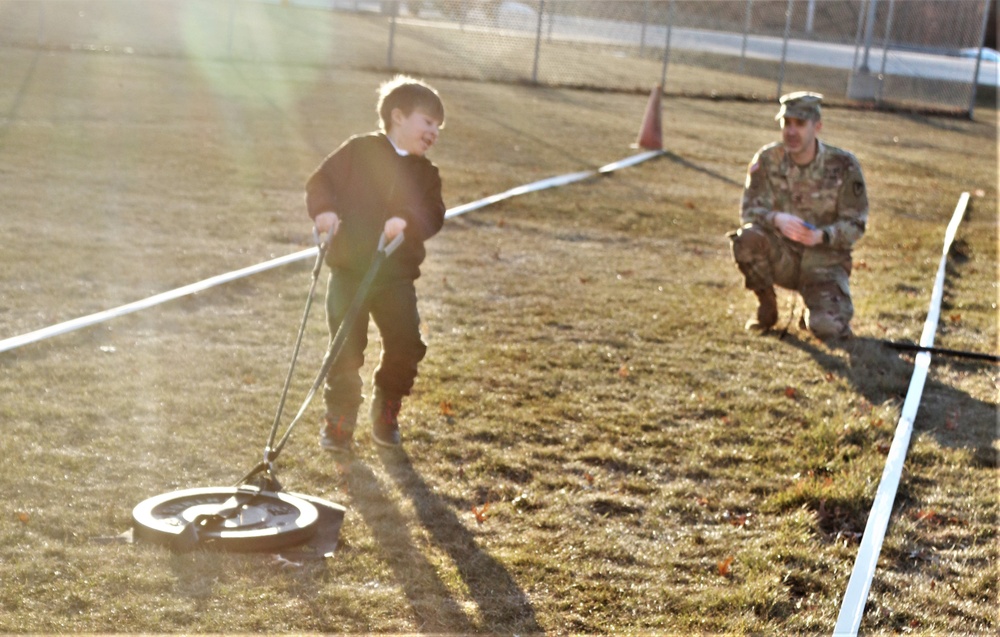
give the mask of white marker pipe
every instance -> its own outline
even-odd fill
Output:
[[[608,174],[616,170],[632,166],[664,154],[660,149],[641,153],[601,167],[596,170],[578,172],[545,179],[524,185],[466,204],[451,209],[446,212],[446,218],[452,218],[503,200],[515,196],[577,182],[598,174]]]
[[[866,525],[856,560],[833,632],[834,637],[854,637],[858,631],[888,524],[902,471],[931,358],[930,352],[922,351],[915,356],[915,367],[888,455],[883,473]],[[935,281],[928,314],[920,340],[920,346],[932,348],[939,319],[948,254],[969,201],[969,192],[964,192],[961,196],[946,231],[942,256]]]
[[[554,177],[524,185],[466,204],[455,207],[446,212],[445,217],[450,218],[484,207],[511,197],[580,181],[595,175],[594,171],[584,171],[575,173]]]
[[[143,309],[227,282],[315,255],[318,249],[315,247],[259,264],[213,277],[121,306],[47,327],[22,335],[0,341],[0,353],[27,344],[88,326]]]
[[[142,300],[44,328],[18,336],[0,340],[0,353],[34,342],[75,330],[143,309],[227,282],[283,265],[315,256],[318,248],[314,247],[266,262],[206,279],[202,281],[152,296]],[[663,154],[663,151],[651,151],[633,156],[605,166],[595,171],[585,171],[554,177],[514,188],[499,194],[453,208],[446,212],[445,217],[450,218],[491,204],[518,195],[577,182],[599,173],[603,174],[634,165]]]

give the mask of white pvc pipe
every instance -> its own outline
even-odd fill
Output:
[[[856,560],[833,632],[834,637],[852,637],[857,635],[894,502],[931,358],[930,352],[922,351],[915,356],[915,367],[876,495],[866,525]],[[948,254],[969,200],[969,192],[964,192],[961,196],[946,231],[942,256],[935,281],[928,314],[920,340],[920,346],[932,348],[940,313]]]
[[[513,188],[509,190],[466,204],[449,209],[446,213],[446,218],[452,218],[514,196],[578,182],[598,174],[607,174],[616,170],[632,166],[658,156],[665,154],[662,150],[654,150],[634,155],[601,167],[596,170],[583,171],[549,178]]]
[[[259,264],[206,279],[199,282],[152,296],[142,300],[40,329],[23,335],[5,339],[0,342],[0,353],[26,344],[41,340],[121,316],[212,287],[217,285],[312,256],[319,250],[315,247]]]
[[[152,296],[142,300],[54,325],[18,336],[0,340],[0,353],[34,342],[75,330],[143,309],[246,276],[315,256],[318,248],[314,247],[245,268],[206,279],[199,282]],[[603,174],[634,165],[663,154],[663,151],[652,151],[635,155],[595,170],[585,171],[554,177],[514,188],[499,194],[453,208],[445,212],[447,219],[517,195],[577,182],[599,173]]]
[[[449,209],[445,215],[447,219],[484,207],[511,197],[580,181],[594,175],[594,171],[583,171],[555,177],[549,178],[513,188],[503,192],[472,202]]]

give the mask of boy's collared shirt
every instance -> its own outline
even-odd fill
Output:
[[[404,157],[409,155],[409,152],[398,147],[389,135],[386,135],[386,137],[395,150],[398,155]]]

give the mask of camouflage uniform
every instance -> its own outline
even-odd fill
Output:
[[[808,311],[808,328],[820,338],[849,336],[853,309],[849,286],[852,247],[865,231],[868,211],[868,203],[863,175],[857,159],[849,152],[817,141],[817,153],[810,165],[798,166],[788,157],[782,143],[773,143],[759,150],[749,165],[741,206],[742,228],[730,234],[733,256],[745,278],[746,288],[759,294],[773,294],[773,284],[800,292]],[[784,237],[772,222],[772,212],[786,212],[797,216],[823,232],[823,242],[812,248]],[[776,311],[771,324],[776,321]]]

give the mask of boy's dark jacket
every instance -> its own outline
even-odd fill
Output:
[[[407,223],[404,241],[380,269],[379,279],[386,280],[400,278],[416,279],[420,273],[419,267],[426,255],[424,242],[442,228],[446,209],[441,195],[441,181],[437,167],[427,158],[414,155],[400,156],[383,132],[352,136],[325,159],[308,180],[306,186],[306,207],[311,218],[328,211],[336,212],[342,221],[325,259],[329,266],[363,275],[374,256],[386,220],[393,216],[403,218]]]

